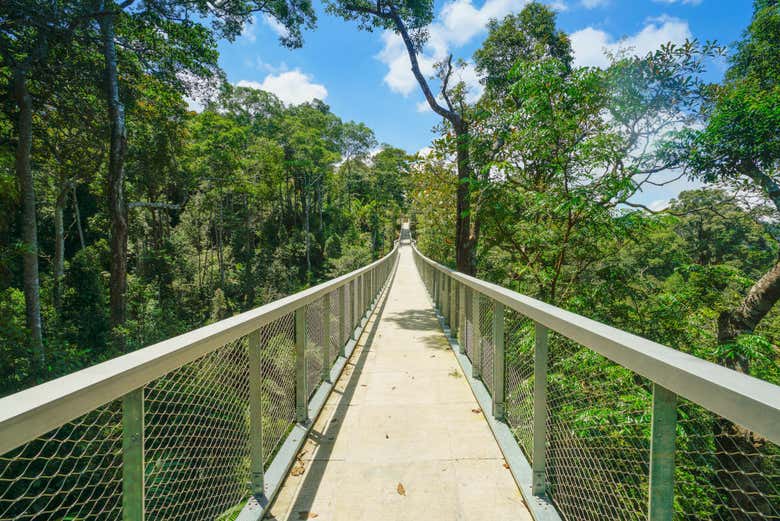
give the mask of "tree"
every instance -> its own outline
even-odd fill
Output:
[[[36,198],[31,162],[31,155],[33,140],[33,124],[34,102],[29,83],[31,71],[36,71],[43,74],[47,67],[51,49],[68,41],[84,13],[78,9],[79,5],[68,2],[28,2],[13,0],[3,3],[0,9],[0,52],[5,66],[11,70],[10,93],[17,109],[16,134],[15,170],[22,201],[23,215],[22,228],[26,322],[33,348],[37,354],[38,363],[42,365],[45,361],[41,315]]]
[[[682,132],[679,146],[696,175],[708,182],[725,182],[738,192],[755,194],[769,201],[777,211],[772,219],[780,218],[780,137],[777,132],[780,127],[780,70],[776,58],[780,50],[780,8],[774,0],[756,1],[753,19],[733,57],[723,85],[712,86],[704,111],[707,122],[706,127],[698,132]],[[732,309],[723,312],[718,320],[719,328],[718,338],[721,345],[737,347],[739,335],[751,334],[780,298],[780,258],[776,263],[754,283],[740,303]],[[733,353],[723,362],[749,373],[749,362],[737,353]]]
[[[456,266],[458,270],[471,275],[476,274],[476,247],[479,235],[479,227],[472,220],[470,187],[474,179],[470,153],[469,124],[466,105],[462,95],[453,98],[450,82],[453,71],[452,55],[438,66],[438,74],[441,84],[440,94],[444,104],[439,103],[419,65],[418,55],[425,43],[426,35],[425,28],[433,19],[433,2],[429,0],[380,0],[376,2],[365,0],[331,0],[328,7],[330,11],[348,20],[357,20],[360,28],[370,30],[377,28],[392,30],[400,36],[407,50],[412,71],[430,108],[447,121],[453,131],[458,177],[456,213]]]
[[[549,8],[536,2],[531,2],[520,13],[507,15],[503,20],[492,19],[488,24],[488,36],[474,55],[476,69],[486,87],[489,96],[499,99],[506,97],[513,81],[510,72],[520,59],[527,62],[549,58],[558,59],[562,63],[564,72],[569,71],[573,60],[569,38],[564,32],[557,29],[555,13]]]
[[[124,31],[129,42],[123,45],[125,51],[134,56],[136,66],[148,73],[152,73],[175,87],[182,88],[184,77],[207,78],[216,75],[216,44],[212,33],[192,16],[214,20],[213,28],[218,36],[233,39],[252,15],[257,12],[265,13],[277,20],[288,29],[288,34],[281,39],[283,44],[293,47],[301,44],[300,25],[313,25],[315,17],[309,0],[274,0],[270,2],[257,2],[253,0],[230,0],[216,4],[208,2],[185,2],[158,0],[141,3],[130,0],[117,3],[113,0],[104,0],[95,15],[99,25],[105,66],[105,81],[108,119],[110,124],[110,139],[107,184],[108,203],[111,219],[110,241],[112,254],[110,291],[111,321],[114,327],[120,327],[126,319],[127,261],[127,209],[124,190],[124,172],[127,147],[127,133],[125,117],[125,104],[120,95],[119,60],[117,30]],[[120,331],[115,340],[120,348],[124,342]]]

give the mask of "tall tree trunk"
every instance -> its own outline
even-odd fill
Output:
[[[443,81],[441,94],[448,106],[444,107],[439,104],[420,68],[417,56],[417,48],[397,10],[391,6],[389,16],[401,36],[407,50],[412,71],[430,107],[434,112],[450,122],[456,135],[456,152],[458,184],[457,189],[456,218],[456,269],[471,276],[476,275],[476,249],[478,241],[479,225],[472,227],[471,204],[471,181],[473,177],[469,153],[470,141],[468,122],[453,107],[448,96],[447,87],[452,69],[451,55],[447,64],[448,70]],[[377,12],[377,16],[385,16],[381,12]]]
[[[64,187],[55,199],[54,218],[55,240],[54,263],[54,301],[55,309],[60,310],[61,299],[62,295],[62,285],[64,274],[64,221],[63,217],[65,202],[67,194],[67,187]]]
[[[75,184],[71,185],[71,191],[74,209],[74,218],[76,223],[77,231],[79,236],[80,246],[83,251],[86,247],[83,229],[81,219],[79,206],[77,196]]]
[[[465,122],[461,121],[455,128],[456,142],[457,175],[458,179],[456,210],[456,269],[461,272],[472,276],[476,275],[476,246],[478,239],[479,227],[472,227],[471,202],[471,188],[470,184],[472,177],[469,150],[469,135],[468,128]]]
[[[716,447],[715,453],[719,463],[716,473],[716,487],[729,490],[722,493],[729,505],[734,518],[740,521],[749,521],[763,519],[774,511],[770,498],[772,486],[757,469],[761,469],[766,460],[764,449],[767,442],[762,437],[723,418],[718,418],[713,425]],[[752,286],[743,300],[734,308],[721,313],[718,320],[718,343],[722,345],[734,344],[741,334],[751,334],[766,315],[780,298],[780,259],[773,267]],[[732,358],[722,358],[719,363],[741,372],[748,373],[750,369],[750,360],[738,355]]]
[[[124,165],[127,146],[127,139],[124,104],[120,101],[117,52],[115,40],[115,14],[109,11],[115,8],[112,2],[108,2],[104,9],[110,12],[99,18],[102,38],[105,70],[106,93],[110,126],[110,139],[109,160],[107,181],[108,207],[110,218],[110,243],[111,255],[110,278],[110,313],[111,327],[116,328],[122,326],[126,319],[127,261],[128,230],[124,188]],[[115,330],[114,343],[115,348],[121,351],[125,351],[125,339],[123,334],[117,334]]]
[[[15,166],[17,178],[21,192],[23,210],[22,239],[24,245],[23,258],[23,284],[26,312],[26,324],[30,334],[30,342],[38,363],[42,365],[45,363],[45,352],[42,339],[41,309],[40,304],[36,202],[31,165],[32,123],[32,101],[27,84],[27,71],[23,68],[16,68],[14,72],[14,97],[19,110],[18,123],[18,139],[15,158]]]

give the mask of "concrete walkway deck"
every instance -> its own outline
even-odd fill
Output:
[[[439,326],[414,263],[410,246],[401,246],[399,267],[389,290],[382,298],[339,381],[320,415],[266,519],[280,520],[357,521],[461,520],[520,521],[532,519],[478,405]]]

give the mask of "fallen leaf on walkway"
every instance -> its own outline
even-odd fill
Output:
[[[389,435],[387,433],[386,435],[386,439],[389,439]]]
[[[510,469],[510,468],[509,464],[505,462],[503,465],[504,468],[506,469]]]
[[[472,412],[476,414],[480,414],[482,412],[480,408],[474,408],[476,409],[472,409]]]
[[[400,495],[405,496],[406,494],[406,492],[404,486],[399,482],[397,486],[397,493]]]

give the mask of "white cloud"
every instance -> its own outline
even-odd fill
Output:
[[[434,64],[446,58],[452,48],[462,47],[480,34],[484,33],[489,20],[493,18],[500,19],[511,13],[518,12],[525,6],[528,0],[485,0],[481,7],[476,7],[471,0],[452,0],[444,4],[435,22],[428,27],[429,36],[424,50],[418,57],[422,73],[428,78],[434,74]],[[381,35],[385,47],[376,55],[380,61],[388,66],[384,81],[392,91],[408,96],[419,87],[412,73],[406,49],[400,37],[391,31],[386,31]],[[466,68],[471,71],[460,73],[474,95],[482,94],[472,65]],[[552,3],[565,7],[559,0]]]
[[[628,49],[635,54],[642,55],[657,49],[663,44],[669,42],[681,43],[687,39],[692,38],[692,34],[686,21],[670,17],[661,17],[647,21],[649,22],[642,30],[635,34],[616,41],[606,32],[590,27],[575,32],[571,34],[572,47],[574,51],[576,65],[605,67],[610,63],[604,51],[615,52],[621,49]]]
[[[245,40],[249,42],[255,42],[257,37],[256,32],[257,26],[255,17],[251,17],[244,23],[240,37]]]
[[[276,74],[270,74],[261,82],[242,80],[237,83],[238,86],[253,88],[270,92],[274,94],[287,105],[295,105],[307,102],[316,99],[324,100],[328,94],[327,90],[324,85],[312,82],[312,76],[296,69]]]
[[[185,96],[185,101],[187,104],[190,111],[198,112],[199,113],[203,111],[204,106],[202,102],[196,99],[189,96]]]
[[[289,32],[285,26],[275,18],[274,18],[266,14],[263,17],[263,22],[276,34],[280,37],[284,38],[289,36]]]
[[[421,101],[416,104],[416,108],[417,112],[423,113],[428,112],[432,112],[432,111],[429,104],[428,104],[427,100],[422,100],[424,101]]]
[[[609,4],[609,0],[581,0],[581,5],[587,9],[592,9],[605,6]]]
[[[659,211],[663,210],[669,206],[670,199],[659,199],[651,202],[647,207],[654,211]]]

